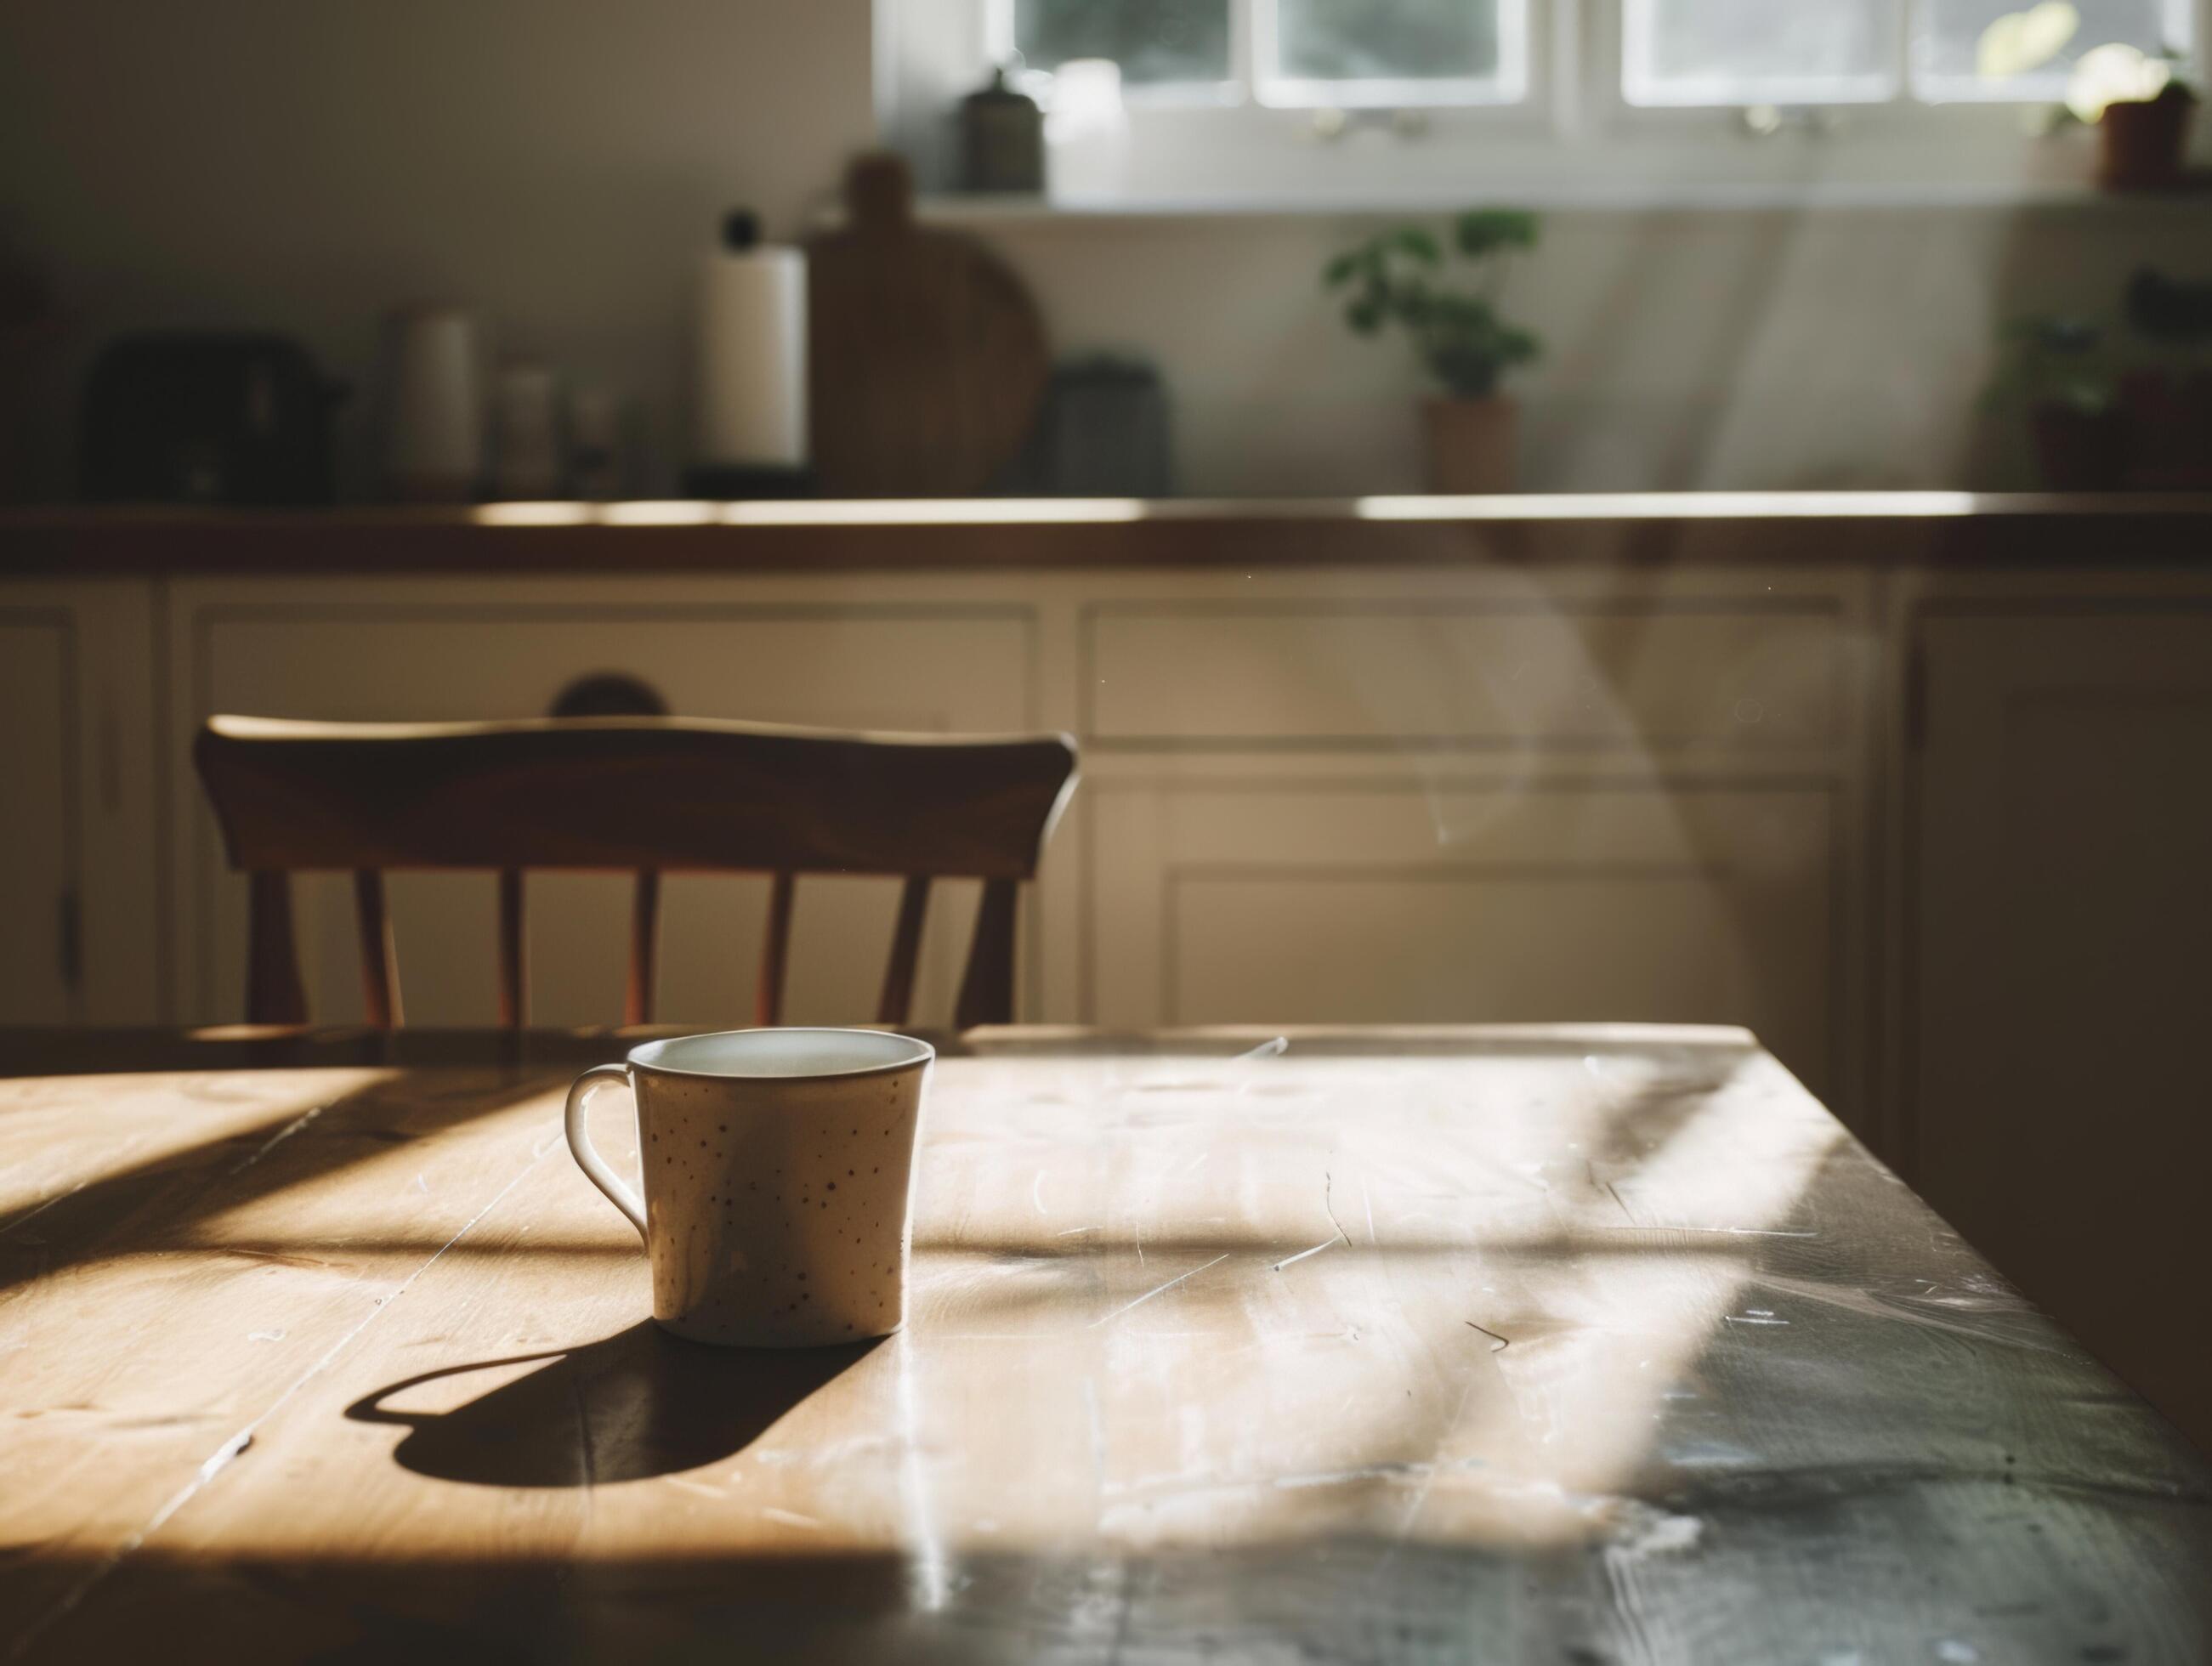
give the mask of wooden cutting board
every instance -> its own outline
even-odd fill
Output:
[[[971,237],[919,226],[913,221],[911,175],[901,159],[878,154],[856,160],[847,176],[848,223],[809,244],[810,418],[813,470],[823,496],[969,496],[987,491],[1019,451],[1037,416],[1049,373],[1049,349],[1038,311],[1016,275]]]

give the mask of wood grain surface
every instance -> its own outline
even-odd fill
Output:
[[[568,1162],[558,1127],[566,1069],[531,1063],[150,1071],[152,1049],[114,1049],[136,1073],[23,1077],[0,1088],[0,1655],[21,1659],[753,1658],[866,1660],[2199,1661],[2212,1645],[2212,1474],[2174,1432],[2006,1286],[1740,1031],[1545,1029],[1103,1038],[1066,1032],[982,1031],[939,1065],[926,1117],[908,1331],[864,1348],[765,1355],[698,1348],[654,1331],[636,1236]],[[602,1110],[598,1138],[611,1155],[635,1137]]]

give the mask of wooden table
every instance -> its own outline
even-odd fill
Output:
[[[976,1034],[939,1064],[928,1112],[907,1332],[857,1349],[768,1356],[697,1348],[656,1332],[635,1235],[573,1167],[559,1134],[559,1086],[613,1041],[348,1040],[281,1043],[289,1068],[250,1068],[253,1047],[0,1035],[0,1067],[21,1071],[94,1055],[141,1073],[0,1081],[0,1657],[46,1660],[475,1657],[1106,1660],[2198,1661],[2212,1651],[2212,1473],[2172,1430],[2016,1296],[1742,1032],[1712,1029],[1320,1032],[1121,1039],[1020,1030]]]

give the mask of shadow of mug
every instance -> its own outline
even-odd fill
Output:
[[[644,1320],[613,1335],[572,1349],[441,1367],[386,1386],[346,1408],[349,1420],[398,1426],[410,1431],[394,1451],[395,1461],[415,1473],[453,1481],[496,1487],[557,1487],[595,1486],[688,1471],[739,1453],[798,1406],[870,1354],[878,1341],[804,1350],[739,1349],[688,1342]],[[382,1402],[426,1383],[537,1360],[549,1363],[449,1412],[416,1413],[385,1409]]]

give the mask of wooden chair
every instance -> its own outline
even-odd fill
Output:
[[[307,1017],[291,920],[289,873],[304,869],[354,873],[366,1007],[371,1024],[390,1029],[402,1023],[398,976],[382,876],[391,869],[486,869],[498,872],[498,994],[501,1025],[520,1029],[527,1020],[523,875],[528,868],[635,872],[625,1023],[652,1022],[659,877],[665,872],[753,872],[774,875],[756,1004],[757,1023],[779,1024],[796,879],[800,873],[900,875],[905,879],[876,1020],[907,1023],[929,885],[935,878],[980,878],[986,883],[955,1012],[958,1025],[1011,1021],[1017,885],[1030,877],[1077,774],[1070,739],[890,736],[675,718],[601,718],[441,724],[348,724],[215,716],[197,738],[195,762],[222,828],[232,866],[252,876],[247,1012],[252,1023],[302,1024]]]

